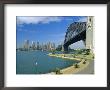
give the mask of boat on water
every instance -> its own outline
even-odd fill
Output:
[[[36,62],[35,64],[37,65],[39,63]]]

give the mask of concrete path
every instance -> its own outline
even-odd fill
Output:
[[[80,71],[76,73],[73,74],[94,74],[94,60],[91,60],[90,59],[89,64],[87,67]]]

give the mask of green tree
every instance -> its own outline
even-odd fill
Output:
[[[86,61],[84,61],[83,64],[86,64]]]
[[[55,71],[56,74],[61,74],[60,69],[58,68],[56,68]]]
[[[51,50],[51,53],[54,54],[55,54],[56,50]]]
[[[77,62],[74,66],[76,67],[74,68],[79,68],[79,66]]]
[[[90,54],[90,49],[86,49],[85,53],[86,52],[85,54],[88,55]]]
[[[62,45],[57,45],[59,46],[55,49],[58,51],[61,51],[62,49]]]

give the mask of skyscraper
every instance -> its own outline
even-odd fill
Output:
[[[29,50],[29,40],[25,40],[24,45],[24,49]]]
[[[36,49],[36,45],[34,41],[32,41],[32,49],[35,50]]]
[[[55,49],[55,43],[53,43],[53,49]]]
[[[37,42],[37,50],[41,49],[40,48],[39,42]]]

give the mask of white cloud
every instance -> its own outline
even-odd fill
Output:
[[[37,31],[38,30],[33,30],[21,29],[17,29],[17,31],[21,32],[25,32],[36,33]]]
[[[32,24],[45,23],[54,22],[58,22],[62,20],[62,17],[57,17],[55,16],[51,17],[53,16],[48,17],[50,16],[40,16],[42,17],[38,16],[37,17],[35,16],[17,16],[17,24]]]
[[[53,22],[60,22],[60,21],[65,19],[63,17],[55,16],[17,16],[17,23],[18,25],[27,24],[35,24],[42,23],[43,24]],[[64,20],[71,20],[79,22],[86,22],[87,20],[87,18],[85,17],[78,17],[76,18],[67,18]]]

